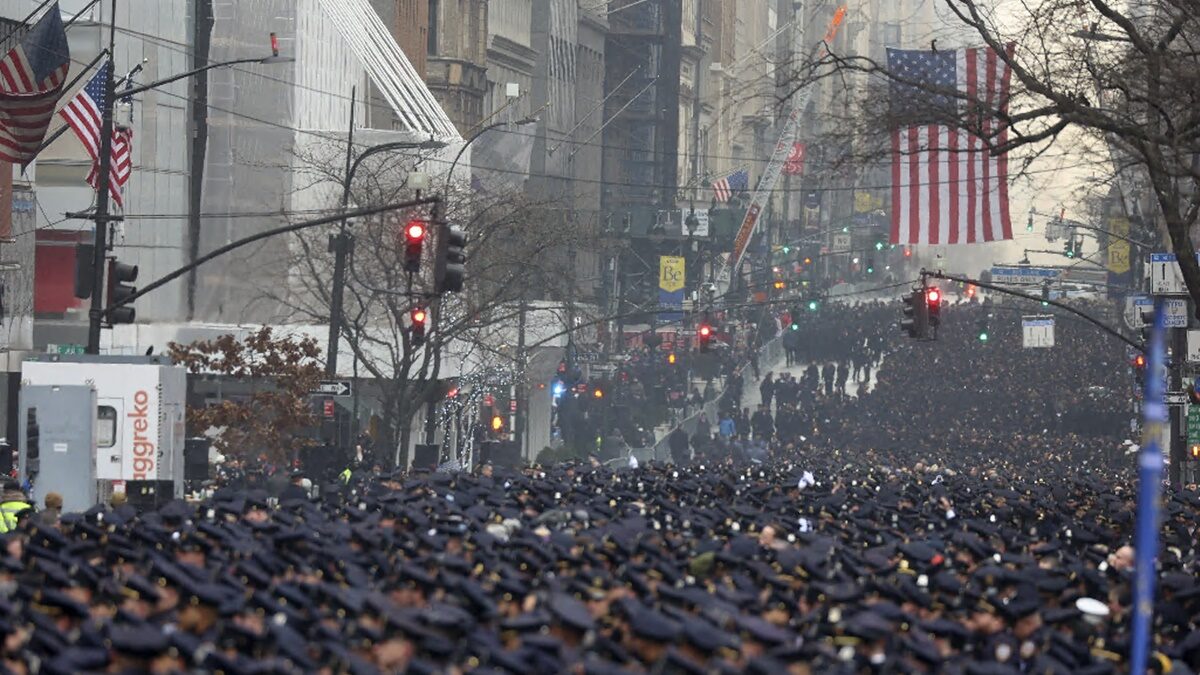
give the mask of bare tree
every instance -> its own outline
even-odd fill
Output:
[[[1019,159],[1018,174],[1052,149],[1084,162],[1108,163],[1127,203],[1146,195],[1178,259],[1189,294],[1200,309],[1200,270],[1190,232],[1200,214],[1200,21],[1200,7],[1195,0],[1149,0],[1118,4],[1103,0],[1026,0],[1013,12],[1000,13],[994,3],[983,0],[940,0],[979,43],[990,48],[1012,75],[1011,96],[1006,100],[970,100],[955,88],[930,85],[868,57],[823,50],[798,68],[791,94],[812,83],[829,80],[854,94],[833,138],[848,162],[877,161],[887,148],[886,131],[904,122],[888,104],[891,92],[901,92],[908,100],[903,113],[966,130],[994,154],[1011,152]]]
[[[519,194],[486,194],[455,184],[436,215],[468,232],[467,283],[462,293],[435,298],[432,285],[434,234],[426,242],[422,271],[411,275],[404,270],[404,225],[410,218],[427,219],[434,215],[428,210],[397,213],[352,224],[355,245],[348,262],[342,338],[357,366],[377,384],[388,423],[388,443],[396,449],[394,460],[405,463],[404,449],[409,446],[415,414],[425,405],[441,401],[447,392],[441,377],[452,360],[454,374],[484,369],[499,363],[516,366],[514,346],[519,315],[527,301],[535,299],[574,302],[570,249],[591,246],[589,231],[569,217],[556,200],[535,201]],[[329,320],[333,257],[327,250],[325,231],[296,234],[288,264],[291,282],[286,289],[264,289],[264,295],[290,310],[288,321],[319,324]],[[359,167],[351,200],[360,207],[393,202],[414,195],[406,183],[414,157],[394,156]],[[340,184],[343,169],[335,148],[323,147],[297,161],[311,185]],[[416,306],[426,307],[432,317],[423,343],[413,344],[410,313]]]

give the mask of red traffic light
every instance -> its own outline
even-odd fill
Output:
[[[927,293],[927,300],[930,305],[935,305],[940,304],[940,291],[935,288],[930,288]]]
[[[1146,359],[1144,355],[1139,354],[1134,357],[1133,364],[1135,368],[1144,368],[1146,364]]]
[[[422,308],[417,308],[411,311],[411,319],[413,323],[422,324],[426,323],[427,315],[426,311]]]
[[[707,338],[711,336],[712,330],[710,326],[706,325],[700,326],[698,332],[701,338]]]
[[[424,222],[414,220],[409,222],[405,230],[406,237],[411,241],[422,240],[425,238],[426,229]]]

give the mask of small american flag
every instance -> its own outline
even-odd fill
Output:
[[[41,146],[57,105],[70,64],[69,48],[58,5],[56,2],[28,31],[0,62],[0,159],[13,163],[24,164],[32,160]]]
[[[712,185],[715,199],[719,202],[723,203],[728,202],[735,193],[747,190],[749,182],[749,175],[747,170],[743,168],[717,180]]]
[[[105,61],[85,87],[81,89],[59,113],[82,143],[93,162],[87,181],[94,189],[98,189],[100,146],[107,81],[112,61]],[[112,140],[110,182],[110,195],[116,205],[123,207],[122,189],[128,180],[131,172],[132,129],[115,127]]]
[[[110,178],[109,189],[111,198],[117,206],[123,208],[123,198],[122,189],[129,179],[131,172],[131,153],[133,134],[131,129],[124,127],[116,127],[113,134],[110,170]],[[94,189],[99,189],[99,163],[94,161],[86,181]]]
[[[971,48],[955,50],[924,51],[888,49],[888,64],[893,75],[905,82],[893,82],[890,93],[892,113],[897,123],[892,132],[892,203],[891,244],[958,244],[1013,239],[1009,210],[1007,156],[990,153],[981,137],[962,128],[965,116],[966,126],[999,144],[1007,142],[1007,129],[995,111],[1007,111],[1011,68],[991,48]],[[1014,48],[1006,48],[1010,57]]]

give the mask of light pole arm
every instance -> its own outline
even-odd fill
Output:
[[[289,57],[258,57],[254,58],[246,58],[211,64],[146,84],[127,88],[116,93],[115,98],[118,100],[169,84],[213,69],[243,64],[256,63],[262,64],[287,62],[293,59]]]

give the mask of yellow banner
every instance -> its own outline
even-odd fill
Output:
[[[1107,261],[1107,269],[1115,274],[1124,274],[1130,270],[1130,242],[1114,237],[1109,237]],[[1111,216],[1108,221],[1109,232],[1126,237],[1130,234],[1130,222],[1125,216]]]
[[[659,288],[666,292],[676,292],[682,290],[685,285],[685,258],[676,256],[660,256],[660,265]]]

